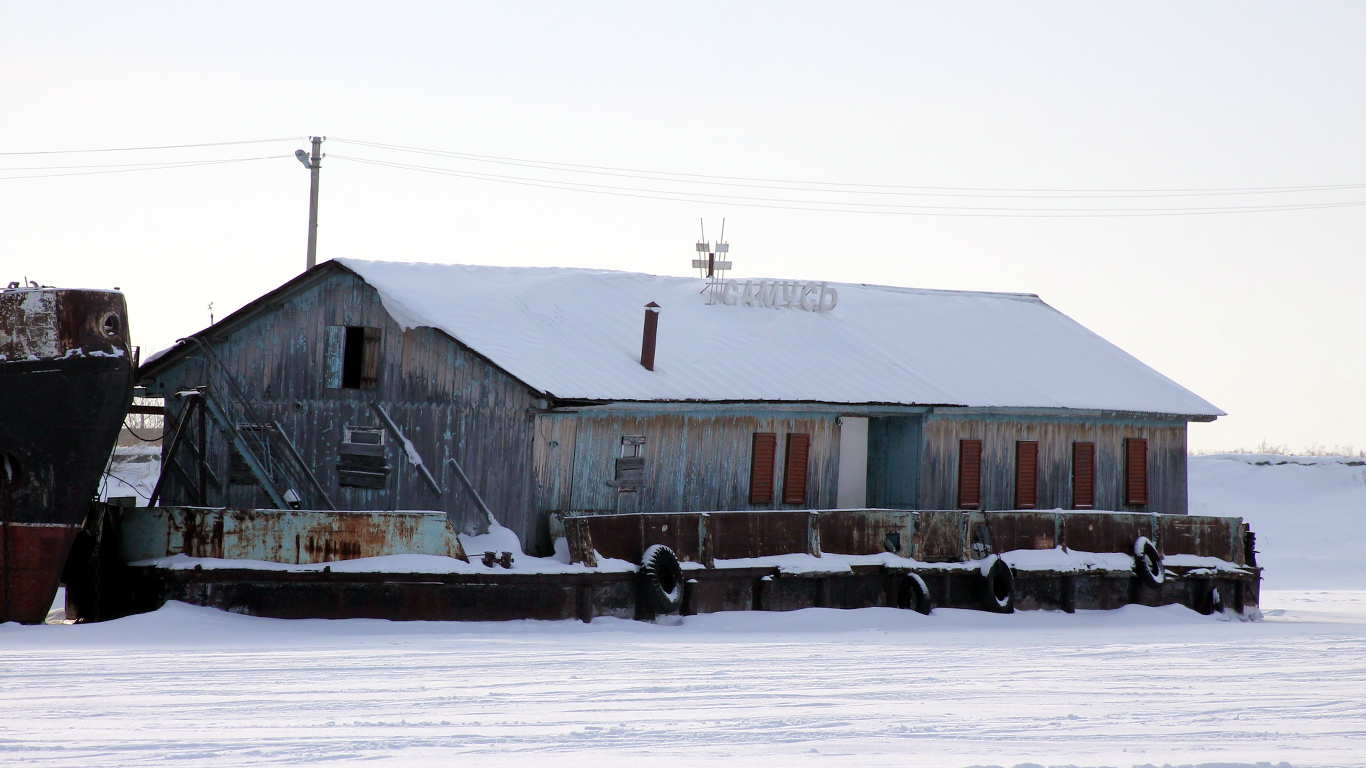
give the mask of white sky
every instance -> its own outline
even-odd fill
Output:
[[[0,8],[0,152],[196,143],[323,134],[334,137],[557,162],[718,175],[942,187],[1136,189],[1261,187],[1366,183],[1366,4],[1082,3],[1057,4],[765,3],[388,4],[7,4]],[[576,265],[687,275],[700,216],[711,238],[724,215],[738,276],[797,277],[943,288],[1032,292],[1230,413],[1214,424],[1192,426],[1192,448],[1254,447],[1258,442],[1366,446],[1362,207],[1212,216],[1041,219],[881,215],[799,211],[584,194],[362,165],[337,158],[324,161],[319,256],[522,265]],[[123,289],[129,294],[134,339],[149,352],[207,324],[209,301],[219,318],[303,269],[309,176],[294,158],[231,165],[37,179],[0,179],[0,279]],[[2,168],[290,155],[304,141],[170,152],[0,157]],[[329,140],[325,153],[548,178],[537,170],[390,153]],[[1327,194],[1140,200],[1155,207],[1366,200],[1362,189]],[[799,197],[804,193],[711,187],[716,194]],[[1015,200],[957,199],[963,205],[1019,205]],[[651,186],[639,180],[597,177],[590,183]],[[1065,205],[1112,208],[1117,201],[1078,200]]]

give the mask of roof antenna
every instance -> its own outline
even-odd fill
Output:
[[[731,269],[732,264],[727,258],[729,247],[724,238],[725,220],[723,217],[721,232],[721,238],[714,246],[705,239],[705,222],[700,220],[702,240],[696,243],[697,258],[693,259],[692,266],[699,270],[699,275],[708,282],[702,292],[711,292],[708,304],[715,304],[725,280],[724,273]]]

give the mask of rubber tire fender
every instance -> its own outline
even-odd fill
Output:
[[[639,572],[639,595],[644,605],[657,614],[673,614],[682,608],[684,596],[684,581],[681,567],[675,554],[668,546],[657,544],[646,549],[643,555]]]
[[[1004,613],[1013,613],[1015,609],[1014,603],[1013,572],[1007,563],[996,555],[993,562],[983,573],[984,578],[988,609],[995,612]]]
[[[1139,537],[1135,542],[1133,549],[1135,561],[1135,572],[1144,583],[1151,587],[1160,587],[1164,581],[1163,557],[1158,551],[1155,545],[1146,537]]]
[[[907,573],[905,580],[905,608],[911,609],[923,615],[929,615],[933,607],[928,589],[922,577],[915,573]]]

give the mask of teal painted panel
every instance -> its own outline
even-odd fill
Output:
[[[868,471],[867,484],[868,502],[869,507],[903,509],[916,507],[918,503],[922,433],[922,416],[876,416],[869,419],[868,436]]]

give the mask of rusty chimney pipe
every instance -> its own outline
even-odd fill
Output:
[[[642,348],[640,362],[645,369],[653,371],[654,367],[659,312],[660,306],[653,301],[645,306],[645,314],[643,331]]]

